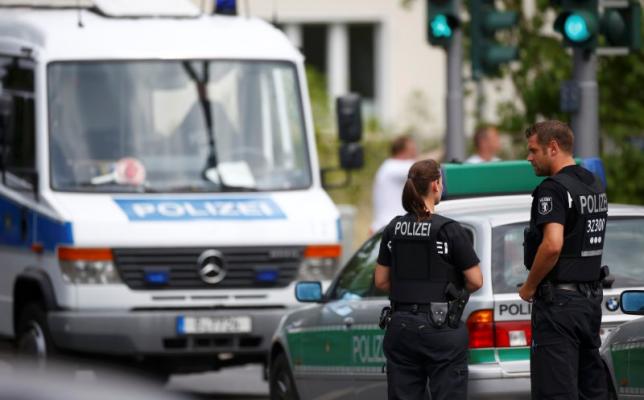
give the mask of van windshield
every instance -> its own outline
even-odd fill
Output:
[[[48,91],[51,185],[53,189],[61,191],[105,192],[204,192],[291,190],[308,188],[312,181],[300,94],[295,66],[286,62],[226,61],[176,61],[59,62],[48,65]]]

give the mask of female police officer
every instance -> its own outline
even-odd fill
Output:
[[[421,160],[411,166],[402,196],[403,208],[407,211],[406,215],[396,217],[388,224],[383,233],[375,274],[375,287],[388,292],[393,313],[384,338],[384,350],[387,360],[388,399],[427,399],[428,383],[432,400],[463,399],[467,398],[467,361],[468,333],[458,314],[455,318],[452,305],[456,303],[448,293],[466,293],[463,288],[470,292],[478,290],[482,284],[482,276],[479,266],[479,260],[464,229],[456,222],[434,213],[434,207],[439,203],[443,189],[439,164],[433,160]]]

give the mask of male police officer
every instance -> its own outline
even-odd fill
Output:
[[[524,254],[525,265],[530,270],[526,281],[518,292],[524,301],[533,301],[532,316],[531,383],[533,399],[606,399],[606,377],[599,354],[602,292],[600,282],[601,261],[607,217],[607,198],[603,187],[594,175],[576,164],[572,156],[573,133],[567,125],[558,121],[545,121],[533,125],[526,130],[529,158],[537,176],[548,176],[533,192],[530,225],[526,231]]]

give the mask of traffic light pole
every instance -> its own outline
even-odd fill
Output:
[[[462,79],[462,29],[459,27],[453,30],[453,36],[450,41],[447,50],[447,85],[446,106],[447,126],[445,142],[446,146],[445,161],[451,161],[455,159],[461,161],[465,160],[464,131],[464,127],[463,123],[464,117],[463,108]],[[460,7],[459,3],[456,7]]]
[[[575,135],[574,152],[576,157],[599,157],[599,117],[598,102],[599,98],[598,93],[597,76],[597,56],[594,51],[588,51],[583,49],[573,48],[573,79],[578,85],[580,93],[580,103],[579,110],[572,115],[572,128]]]

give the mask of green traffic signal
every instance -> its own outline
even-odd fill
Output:
[[[498,75],[500,66],[511,61],[518,59],[518,48],[514,46],[503,45],[497,41],[496,36],[497,31],[514,28],[519,23],[519,16],[517,12],[511,11],[500,11],[496,10],[494,0],[470,0],[471,34],[472,46],[471,44],[472,76],[476,81],[485,75]]]
[[[625,6],[606,6],[600,19],[598,0],[562,0],[562,12],[557,16],[554,26],[556,30],[562,34],[565,44],[572,47],[584,49],[590,51],[594,51],[598,43],[598,37],[601,33],[605,37],[607,45],[617,47],[625,47],[633,51],[641,49],[641,6],[638,0],[628,0]]]
[[[571,14],[565,19],[563,28],[564,34],[568,40],[577,43],[582,43],[589,39],[592,35],[595,27],[591,28],[592,18],[586,15],[573,13]]]
[[[599,18],[598,11],[598,0],[562,0],[562,11],[557,17],[554,24],[555,30],[562,34],[564,41],[568,46],[590,50],[593,50],[597,45],[597,37],[599,32],[598,25]]]
[[[427,0],[427,40],[433,45],[447,48],[453,36],[454,30],[460,25],[460,20],[455,0]]]
[[[448,21],[445,15],[439,14],[434,17],[430,22],[430,26],[431,32],[433,37],[438,38],[450,38],[452,35],[452,29],[449,25]]]

